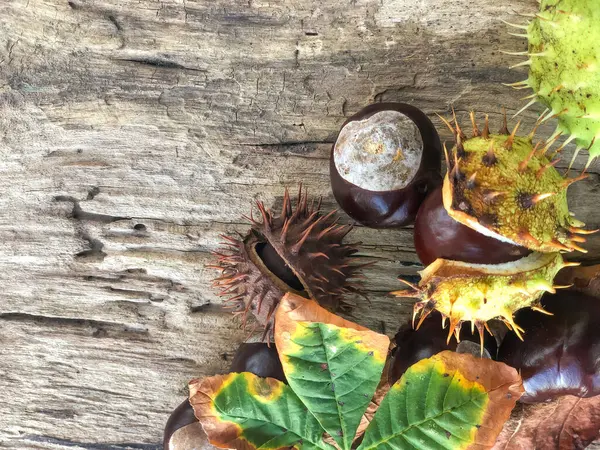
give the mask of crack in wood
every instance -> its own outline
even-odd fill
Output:
[[[16,312],[8,312],[6,313],[0,313],[0,321],[17,322],[24,322],[35,323],[46,327],[55,328],[71,328],[84,329],[91,328],[98,330],[109,331],[131,335],[144,336],[148,336],[148,330],[145,328],[113,322],[89,319],[62,317],[57,317]]]

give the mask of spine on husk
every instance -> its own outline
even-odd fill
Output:
[[[454,125],[442,119],[455,136],[455,144],[449,152],[445,146],[447,170],[443,188],[443,204],[449,215],[455,220],[481,233],[504,242],[523,246],[533,250],[531,254],[515,261],[498,264],[475,264],[444,259],[436,260],[421,272],[421,280],[418,286],[407,283],[411,289],[393,292],[397,297],[414,297],[420,299],[414,305],[414,317],[420,316],[416,328],[432,310],[438,310],[450,324],[448,338],[455,332],[457,339],[462,322],[470,322],[482,335],[488,321],[495,318],[500,319],[520,337],[523,330],[513,321],[513,314],[521,308],[530,307],[544,313],[538,302],[542,294],[563,287],[554,285],[553,280],[558,271],[564,267],[577,264],[564,261],[560,252],[585,251],[579,244],[585,242],[583,235],[594,232],[583,229],[584,224],[573,217],[568,208],[566,193],[568,186],[586,176],[565,179],[556,169],[556,156],[562,149],[550,152],[553,140],[534,143],[535,129],[528,136],[517,136],[519,124],[509,133],[506,121],[498,134],[490,133],[487,116],[482,130],[476,123],[474,113],[471,113],[472,135],[468,138],[454,117]]]
[[[600,10],[597,0],[541,0],[539,12],[531,17],[525,25],[506,23],[522,31],[510,34],[528,38],[528,51],[504,53],[524,56],[528,59],[511,67],[527,66],[530,70],[527,79],[508,85],[520,90],[531,88],[534,93],[523,98],[529,101],[518,114],[538,102],[547,108],[542,115],[543,122],[556,117],[558,124],[554,136],[561,134],[568,135],[567,142],[575,141],[576,151],[572,160],[583,148],[589,152],[588,164],[600,154],[600,72],[598,68],[600,61]]]
[[[487,117],[481,133],[472,113],[473,135],[468,139],[456,121],[454,126],[444,121],[455,136],[455,144],[450,153],[444,146],[448,171],[443,184],[443,199],[445,208],[453,219],[479,232],[503,241],[523,246],[535,251],[544,252],[586,250],[577,244],[585,242],[585,238],[581,236],[590,233],[582,228],[585,224],[574,218],[568,207],[567,198],[567,188],[575,182],[587,177],[586,173],[574,178],[565,178],[555,169],[561,149],[551,151],[553,140],[534,143],[535,128],[528,136],[517,136],[520,124],[516,125],[512,132],[508,131],[505,115],[503,127],[498,134],[490,134]]]
[[[214,252],[218,263],[208,266],[222,272],[214,281],[213,286],[219,288],[219,295],[224,297],[236,316],[242,316],[242,326],[246,328],[249,313],[255,317],[255,325],[264,327],[263,340],[271,335],[273,328],[273,314],[282,296],[287,292],[293,292],[315,300],[332,311],[353,307],[347,297],[355,294],[364,296],[362,288],[360,269],[371,263],[362,263],[357,247],[359,243],[347,244],[342,240],[352,230],[352,225],[339,225],[335,210],[323,215],[320,210],[321,200],[309,202],[307,194],[301,186],[294,206],[287,189],[285,190],[281,212],[277,214],[266,208],[260,200],[256,204],[261,217],[256,219],[251,212],[249,219],[251,227],[245,236],[234,237],[223,235],[224,241],[220,249]],[[269,260],[262,258],[260,249],[267,245],[273,255]]]

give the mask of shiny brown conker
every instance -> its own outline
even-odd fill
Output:
[[[417,254],[421,262],[426,266],[439,258],[478,264],[497,264],[517,260],[530,253],[528,249],[501,241],[484,235],[460,223],[449,216],[442,202],[442,188],[438,187],[426,198],[419,209],[414,226],[414,243]]]
[[[453,335],[448,343],[448,326],[443,330],[441,326],[441,314],[434,311],[424,320],[418,330],[413,328],[412,323],[407,323],[401,326],[395,337],[395,342],[397,346],[393,351],[392,362],[389,375],[391,383],[397,382],[408,368],[419,361],[430,357],[442,351],[448,350],[466,353],[473,353],[477,356],[481,355],[480,339],[476,330],[473,334],[468,326],[461,327],[460,338],[460,344]],[[494,337],[486,334],[484,338],[484,349],[483,356],[495,359],[497,350],[497,344]]]
[[[499,349],[498,359],[519,370],[523,381],[525,392],[520,401],[527,403],[545,402],[564,395],[572,395],[582,397],[592,397],[600,394],[600,299],[573,291],[562,291],[553,295],[547,294],[542,297],[541,306],[553,316],[545,315],[530,309],[523,309],[517,312],[513,320],[527,331],[522,342],[512,331],[506,335]]]
[[[229,372],[250,372],[260,377],[270,377],[285,382],[285,377],[281,363],[274,344],[267,345],[266,343],[242,343],[234,355]],[[165,428],[163,436],[163,448],[166,450],[176,450],[171,444],[174,433],[178,430],[198,422],[189,401],[186,399],[174,410],[168,419]],[[202,448],[215,448],[206,442],[198,443]],[[193,434],[202,436],[202,431],[194,429]]]
[[[351,217],[365,226],[377,228],[399,227],[413,222],[419,207],[429,191],[441,184],[441,144],[436,130],[429,118],[416,107],[401,103],[378,103],[366,107],[344,122],[330,155],[330,174],[333,194],[342,209]]]
[[[245,343],[240,345],[232,361],[230,372],[250,372],[257,376],[265,378],[269,377],[284,382],[286,381],[282,366],[275,345],[273,344],[268,345],[264,343]]]

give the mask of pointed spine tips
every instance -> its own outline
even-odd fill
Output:
[[[537,98],[531,99],[528,103],[515,113],[512,117],[514,118],[516,117],[525,111],[536,103],[537,103]]]
[[[486,113],[485,118],[484,128],[482,132],[482,137],[487,140],[488,138],[489,140],[489,117]]]
[[[502,22],[507,25],[517,29],[528,30],[529,23],[529,21],[527,25],[521,25],[512,23],[505,20],[501,19]]]
[[[490,167],[496,164],[497,160],[497,159],[494,152],[494,144],[492,140],[488,149],[487,153],[483,156],[482,161],[482,162],[486,167]]]
[[[456,157],[462,158],[465,154],[465,150],[461,136],[457,134],[456,139],[456,151],[454,152],[455,158],[456,160]]]
[[[456,114],[454,108],[452,108],[453,122],[454,120],[456,134],[461,140],[465,140],[466,138],[466,136],[461,129],[457,119]]]
[[[560,161],[561,159],[559,158],[555,160],[544,165],[538,169],[537,173],[536,174],[536,180],[540,180],[543,175],[546,171],[548,169],[551,167],[555,167]]]
[[[479,137],[481,134],[479,130],[476,122],[475,113],[476,112],[472,111],[470,113],[470,117],[472,125],[473,133],[473,137]]]
[[[472,190],[473,189],[477,186],[476,180],[477,174],[477,172],[473,172],[473,174],[471,174],[467,180],[466,185],[466,189]]]
[[[506,193],[505,192],[495,191],[489,191],[484,194],[484,200],[487,204],[492,202],[498,197],[506,195]]]
[[[514,331],[518,338],[522,341],[524,340],[523,337],[524,330],[515,323],[511,313],[506,313],[508,314],[500,318],[510,330]]]
[[[543,200],[551,197],[557,194],[555,193],[544,193],[542,194],[537,194],[532,197],[532,201],[534,205],[535,204]]]
[[[541,242],[536,238],[527,230],[521,230],[518,235],[520,239],[524,241],[529,242],[535,243],[535,245],[541,245]]]
[[[448,345],[450,341],[453,334],[455,335],[457,342],[460,342],[460,331],[462,326],[462,322],[460,319],[451,316],[450,319],[450,324],[446,342]]]
[[[537,312],[539,312],[546,315],[553,316],[554,314],[542,308],[541,305],[537,305],[539,306],[532,306],[531,309]]]
[[[579,181],[583,180],[589,177],[589,175],[584,173],[577,177],[565,180],[562,185],[564,187],[562,188],[567,188],[572,184]]]
[[[429,301],[428,303],[426,303],[422,309],[420,318],[414,330],[418,330],[421,326],[424,321],[434,309],[432,305],[431,306]]]
[[[446,163],[447,168],[449,169],[450,167],[450,161],[449,154],[446,143],[444,141],[443,147],[444,155]]]
[[[412,324],[412,328],[415,329],[415,320],[417,315],[423,308],[425,304],[425,302],[416,302],[413,306]]]
[[[444,123],[444,124],[454,136],[456,133],[456,131],[450,122],[439,114],[436,114],[440,120]]]
[[[474,324],[478,331],[480,342],[480,356],[483,357],[484,351],[484,344],[485,340],[484,331],[484,323],[480,320],[475,320]],[[472,335],[473,333],[473,328],[472,330]],[[473,326],[473,321],[472,324]]]
[[[598,232],[600,229],[588,230],[571,226],[568,229],[571,233],[585,235],[590,235]]]
[[[588,251],[582,247],[576,244],[572,241],[569,241],[567,247],[568,247],[570,251],[574,250],[578,251],[582,253],[588,253]]]
[[[525,160],[520,163],[518,167],[519,172],[521,173],[525,172],[531,159],[536,153],[542,142],[538,142],[532,150],[525,159]]]
[[[511,66],[510,65],[509,69],[512,69],[524,66],[528,66],[532,64],[532,60],[530,59],[527,60],[522,62]]]
[[[517,200],[522,209],[526,210],[532,208],[538,203],[557,194],[555,193],[530,194],[528,193],[521,193],[517,195]]]
[[[508,128],[507,121],[507,117],[506,110],[503,106],[502,111],[503,109],[503,125],[501,129],[499,130],[499,134],[505,135],[509,135],[510,134]]]
[[[506,149],[511,150],[514,142],[514,139],[519,128],[521,124],[521,121],[519,121],[514,128],[512,132],[506,140],[504,145]],[[506,128],[506,124],[505,122],[505,126]]]

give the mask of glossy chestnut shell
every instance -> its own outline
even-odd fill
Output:
[[[285,383],[285,376],[283,370],[275,345],[271,342],[270,346],[265,343],[243,343],[238,349],[232,361],[230,372],[250,372],[257,376],[265,378],[267,377],[274,378]]]
[[[268,345],[265,343],[242,343],[234,356],[229,372],[250,372],[260,377],[270,377],[285,382],[285,378],[281,364],[274,344]],[[186,399],[174,410],[168,419],[165,428],[163,436],[163,449],[169,450],[172,436],[179,429],[197,422],[193,409],[187,399]],[[208,448],[213,448],[210,444],[202,443]]]
[[[460,345],[453,335],[447,344],[448,326],[442,330],[441,323],[441,315],[435,310],[424,320],[418,330],[413,329],[412,323],[406,323],[399,330],[395,337],[395,342],[397,346],[394,350],[389,380],[393,383],[399,379],[409,367],[421,360],[428,358],[444,350],[459,351],[467,344],[471,344],[466,352],[471,353],[471,349],[475,350],[476,355],[480,356],[480,342],[478,332],[472,333],[467,323],[460,330]],[[486,334],[484,338],[484,356],[495,359],[497,348],[495,337]]]
[[[343,125],[330,154],[330,174],[333,194],[342,209],[351,217],[365,226],[377,228],[399,227],[412,223],[422,202],[430,191],[441,184],[441,144],[436,130],[429,118],[416,107],[401,103],[381,103],[368,106],[347,120]]]
[[[513,332],[508,333],[500,346],[498,359],[519,370],[523,380],[525,392],[520,401],[527,403],[544,402],[563,395],[573,395],[581,397],[590,397],[600,394],[600,299],[592,297],[573,291],[563,291],[553,295],[544,295],[541,302],[544,309],[554,314],[550,316],[528,309],[518,311],[514,319],[517,324],[525,329],[524,341],[519,340]]]
[[[477,264],[497,264],[517,260],[531,252],[526,248],[506,243],[484,235],[460,223],[449,216],[442,203],[442,188],[438,187],[425,199],[418,212],[414,227],[414,243],[417,254],[421,262],[426,266],[440,258]]]

